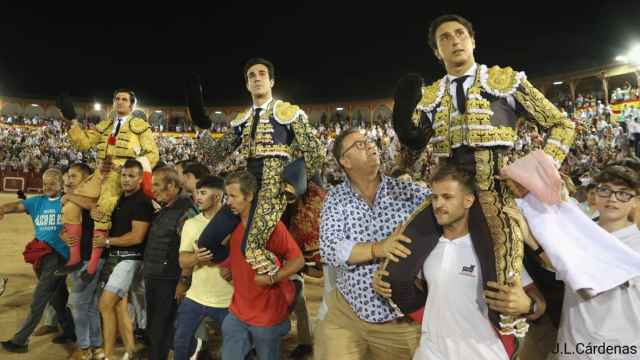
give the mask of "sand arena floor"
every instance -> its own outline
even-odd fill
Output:
[[[24,214],[10,214],[0,221],[0,269],[0,275],[9,279],[5,293],[0,298],[0,340],[7,340],[12,336],[26,317],[36,283],[36,278],[31,266],[23,261],[22,254],[24,247],[33,237],[33,228],[30,217]],[[29,345],[29,352],[25,354],[10,354],[0,348],[0,359],[45,359],[50,360],[67,359],[73,350],[73,346],[64,346],[51,343],[54,334],[38,337],[31,337]],[[312,324],[315,324],[315,315],[322,296],[323,279],[318,279],[305,277],[305,294]],[[285,340],[283,354],[288,354],[296,345],[295,317],[292,316],[292,330]],[[16,194],[0,193],[0,204],[17,200]],[[214,342],[212,351],[213,355],[220,340],[217,335],[212,334]],[[122,348],[117,348],[117,359],[122,353]]]

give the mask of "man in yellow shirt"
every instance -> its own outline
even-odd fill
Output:
[[[211,219],[221,209],[224,190],[224,180],[218,177],[208,176],[199,181],[196,186],[195,198],[200,214],[186,221],[182,229],[179,260],[183,275],[180,281],[186,285],[190,284],[185,299],[181,302],[178,312],[174,348],[174,356],[175,360],[188,359],[195,348],[195,340],[194,335],[198,327],[205,317],[212,319],[219,330],[226,315],[227,315],[233,292],[233,286],[222,277],[220,268],[211,261],[213,255],[205,248],[198,248],[197,241],[200,235]],[[183,276],[191,271],[191,277]]]

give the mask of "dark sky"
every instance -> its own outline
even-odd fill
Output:
[[[259,3],[210,1],[202,5],[182,6],[186,1],[136,7],[132,1],[102,3],[66,8],[59,1],[51,8],[3,4],[0,26],[0,95],[53,97],[63,90],[78,98],[109,100],[111,91],[119,87],[132,87],[145,105],[183,105],[183,81],[190,72],[200,72],[204,82],[206,102],[211,105],[233,105],[246,103],[248,99],[243,83],[242,66],[252,56],[266,57],[276,64],[276,95],[296,102],[307,103],[349,99],[364,99],[390,96],[397,79],[407,72],[419,72],[429,81],[442,76],[443,71],[426,44],[426,28],[431,20],[444,13],[459,13],[473,22],[476,33],[476,61],[490,65],[509,65],[533,76],[609,63],[635,40],[640,43],[640,1],[520,1],[502,2],[480,1],[418,1],[412,2],[384,1],[380,4],[343,1],[334,3],[326,1],[299,2],[285,5],[275,1]]]

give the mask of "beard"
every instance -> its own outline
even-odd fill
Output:
[[[449,212],[445,218],[439,218],[437,214],[436,217],[437,224],[444,227],[447,226],[458,223],[459,221],[463,220],[465,215],[464,212],[459,214],[453,214]]]

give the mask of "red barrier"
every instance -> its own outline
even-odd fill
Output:
[[[42,180],[40,175],[34,172],[26,172],[19,171],[5,170],[0,172],[0,191],[13,192],[21,190],[32,193],[38,193],[42,192]]]

